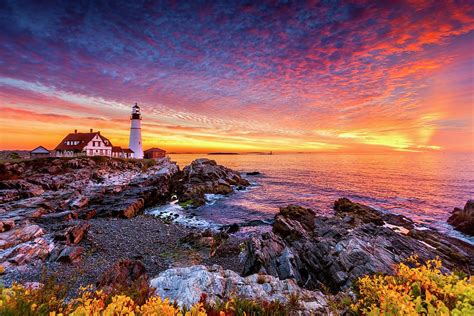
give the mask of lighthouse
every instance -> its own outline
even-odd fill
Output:
[[[143,159],[142,139],[141,130],[141,117],[140,108],[136,102],[132,109],[131,116],[130,118],[131,122],[131,126],[129,143],[129,147],[134,153],[134,158],[139,159]]]

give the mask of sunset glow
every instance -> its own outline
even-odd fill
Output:
[[[197,1],[158,6],[135,2],[83,5],[73,0],[61,5],[26,4],[16,1],[8,1],[0,3],[0,149],[32,149],[40,144],[52,150],[64,136],[76,129],[82,131],[99,130],[116,145],[128,146],[131,106],[137,101],[143,112],[142,130],[144,147],[161,147],[169,152],[252,151],[298,152],[474,151],[474,54],[474,6],[467,1],[404,1],[358,2],[335,5],[315,1],[273,4],[246,4],[233,2],[214,4]]]

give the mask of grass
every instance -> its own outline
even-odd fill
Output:
[[[194,200],[190,199],[185,201],[180,201],[178,204],[183,208],[189,208],[194,206]]]

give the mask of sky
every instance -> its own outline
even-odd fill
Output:
[[[116,145],[128,147],[131,107],[137,101],[143,114],[142,127],[144,148],[159,147],[171,152],[252,151],[295,152],[474,152],[474,5],[467,1],[227,1],[14,1],[0,1],[0,149],[33,149],[40,144],[52,150],[65,135],[76,129],[80,131],[99,130]]]

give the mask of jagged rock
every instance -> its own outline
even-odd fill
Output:
[[[126,260],[122,260],[116,263],[110,268],[104,272],[97,283],[98,287],[104,289],[108,290],[128,288],[133,287],[140,289],[147,288],[148,284],[148,278],[145,267],[140,261],[127,259]]]
[[[196,304],[200,299],[203,294],[207,294],[207,299],[210,304],[214,304],[218,300],[222,300],[226,298],[230,298],[234,295],[249,299],[269,302],[277,300],[283,303],[287,303],[290,294],[299,296],[300,308],[304,315],[309,315],[313,313],[328,313],[328,308],[326,298],[321,292],[315,291],[309,291],[301,288],[292,280],[280,280],[272,276],[255,274],[247,277],[242,277],[235,272],[230,270],[224,270],[222,267],[215,265],[209,268],[202,265],[197,265],[189,267],[169,269],[161,273],[155,278],[150,281],[151,286],[155,289],[155,293],[160,296],[170,298],[171,302],[175,300],[180,305],[190,306]]]
[[[233,234],[239,231],[240,228],[238,224],[235,223],[230,225],[222,227],[222,231],[223,231],[228,234]]]
[[[89,198],[85,196],[80,196],[78,197],[72,201],[71,200],[70,206],[73,208],[82,208],[88,205],[89,201]]]
[[[63,211],[61,212],[44,214],[35,219],[36,222],[45,223],[51,223],[67,221],[74,219],[74,213],[71,211]]]
[[[348,198],[342,198],[335,201],[334,208],[337,215],[349,215],[360,221],[364,223],[373,223],[377,225],[384,225],[384,220],[379,212],[367,206],[360,204],[351,202]]]
[[[62,231],[57,233],[54,240],[63,241],[68,245],[73,245],[77,244],[83,239],[87,232],[90,227],[90,224],[83,222],[76,225],[68,227]]]
[[[143,211],[144,205],[144,200],[141,198],[134,200],[127,206],[122,210],[121,211],[123,217],[130,218],[134,217]]]
[[[15,224],[14,220],[9,219],[5,219],[7,220],[0,221],[0,233],[3,232],[11,230],[15,225]]]
[[[75,246],[65,246],[65,247],[61,249],[56,259],[56,261],[66,263],[73,263],[79,261],[84,250],[84,248],[83,247]]]
[[[273,226],[273,232],[280,235],[284,238],[288,236],[292,235],[292,238],[297,238],[301,236],[302,229],[309,232],[313,230],[315,226],[314,222],[315,218],[315,213],[310,209],[305,208],[298,206],[292,205],[280,209],[280,212],[275,216],[275,220]],[[287,221],[288,220],[294,221],[291,223],[300,226],[298,227],[294,227],[288,224]]]
[[[0,233],[0,249],[6,249],[12,247],[21,243],[26,242],[41,236],[45,233],[43,229],[37,225],[28,225],[23,227],[19,227],[10,230],[6,232]]]
[[[194,160],[189,166],[187,166],[183,169],[182,176],[177,184],[177,189],[179,200],[184,202],[191,201],[193,206],[199,206],[205,204],[205,194],[228,194],[233,192],[232,186],[248,186],[249,182],[240,176],[240,174],[228,168],[217,164],[214,160],[211,160],[204,158]]]
[[[4,260],[8,260],[8,263],[19,266],[19,265],[23,265],[34,260],[40,259],[44,260],[48,257],[54,247],[52,243],[47,241],[44,237],[38,237],[33,240],[20,244],[0,256]]]
[[[457,208],[454,209],[451,215],[448,219],[448,223],[454,227],[457,230],[471,236],[474,236],[474,200],[468,200],[465,205],[463,209]]]
[[[314,217],[314,228],[307,227],[311,222],[311,213],[302,208],[294,207],[282,208],[276,216],[272,232],[251,238],[246,243],[243,275],[262,273],[273,275],[282,279],[295,278],[300,285],[310,289],[327,287],[335,292],[351,285],[354,280],[361,276],[378,272],[391,274],[394,265],[413,254],[418,254],[422,260],[440,257],[448,268],[463,268],[468,271],[474,269],[474,247],[459,240],[445,236],[429,229],[421,230],[403,228],[403,232],[393,224],[389,225],[383,220],[385,215],[369,207],[340,198],[335,204],[336,216],[329,218],[318,216]],[[387,217],[394,223],[403,223],[410,227],[410,223],[403,219]],[[301,213],[305,216],[295,216]]]
[[[4,203],[11,202],[17,200],[21,198],[21,194],[18,190],[10,189],[4,189],[0,191],[0,203]]]

